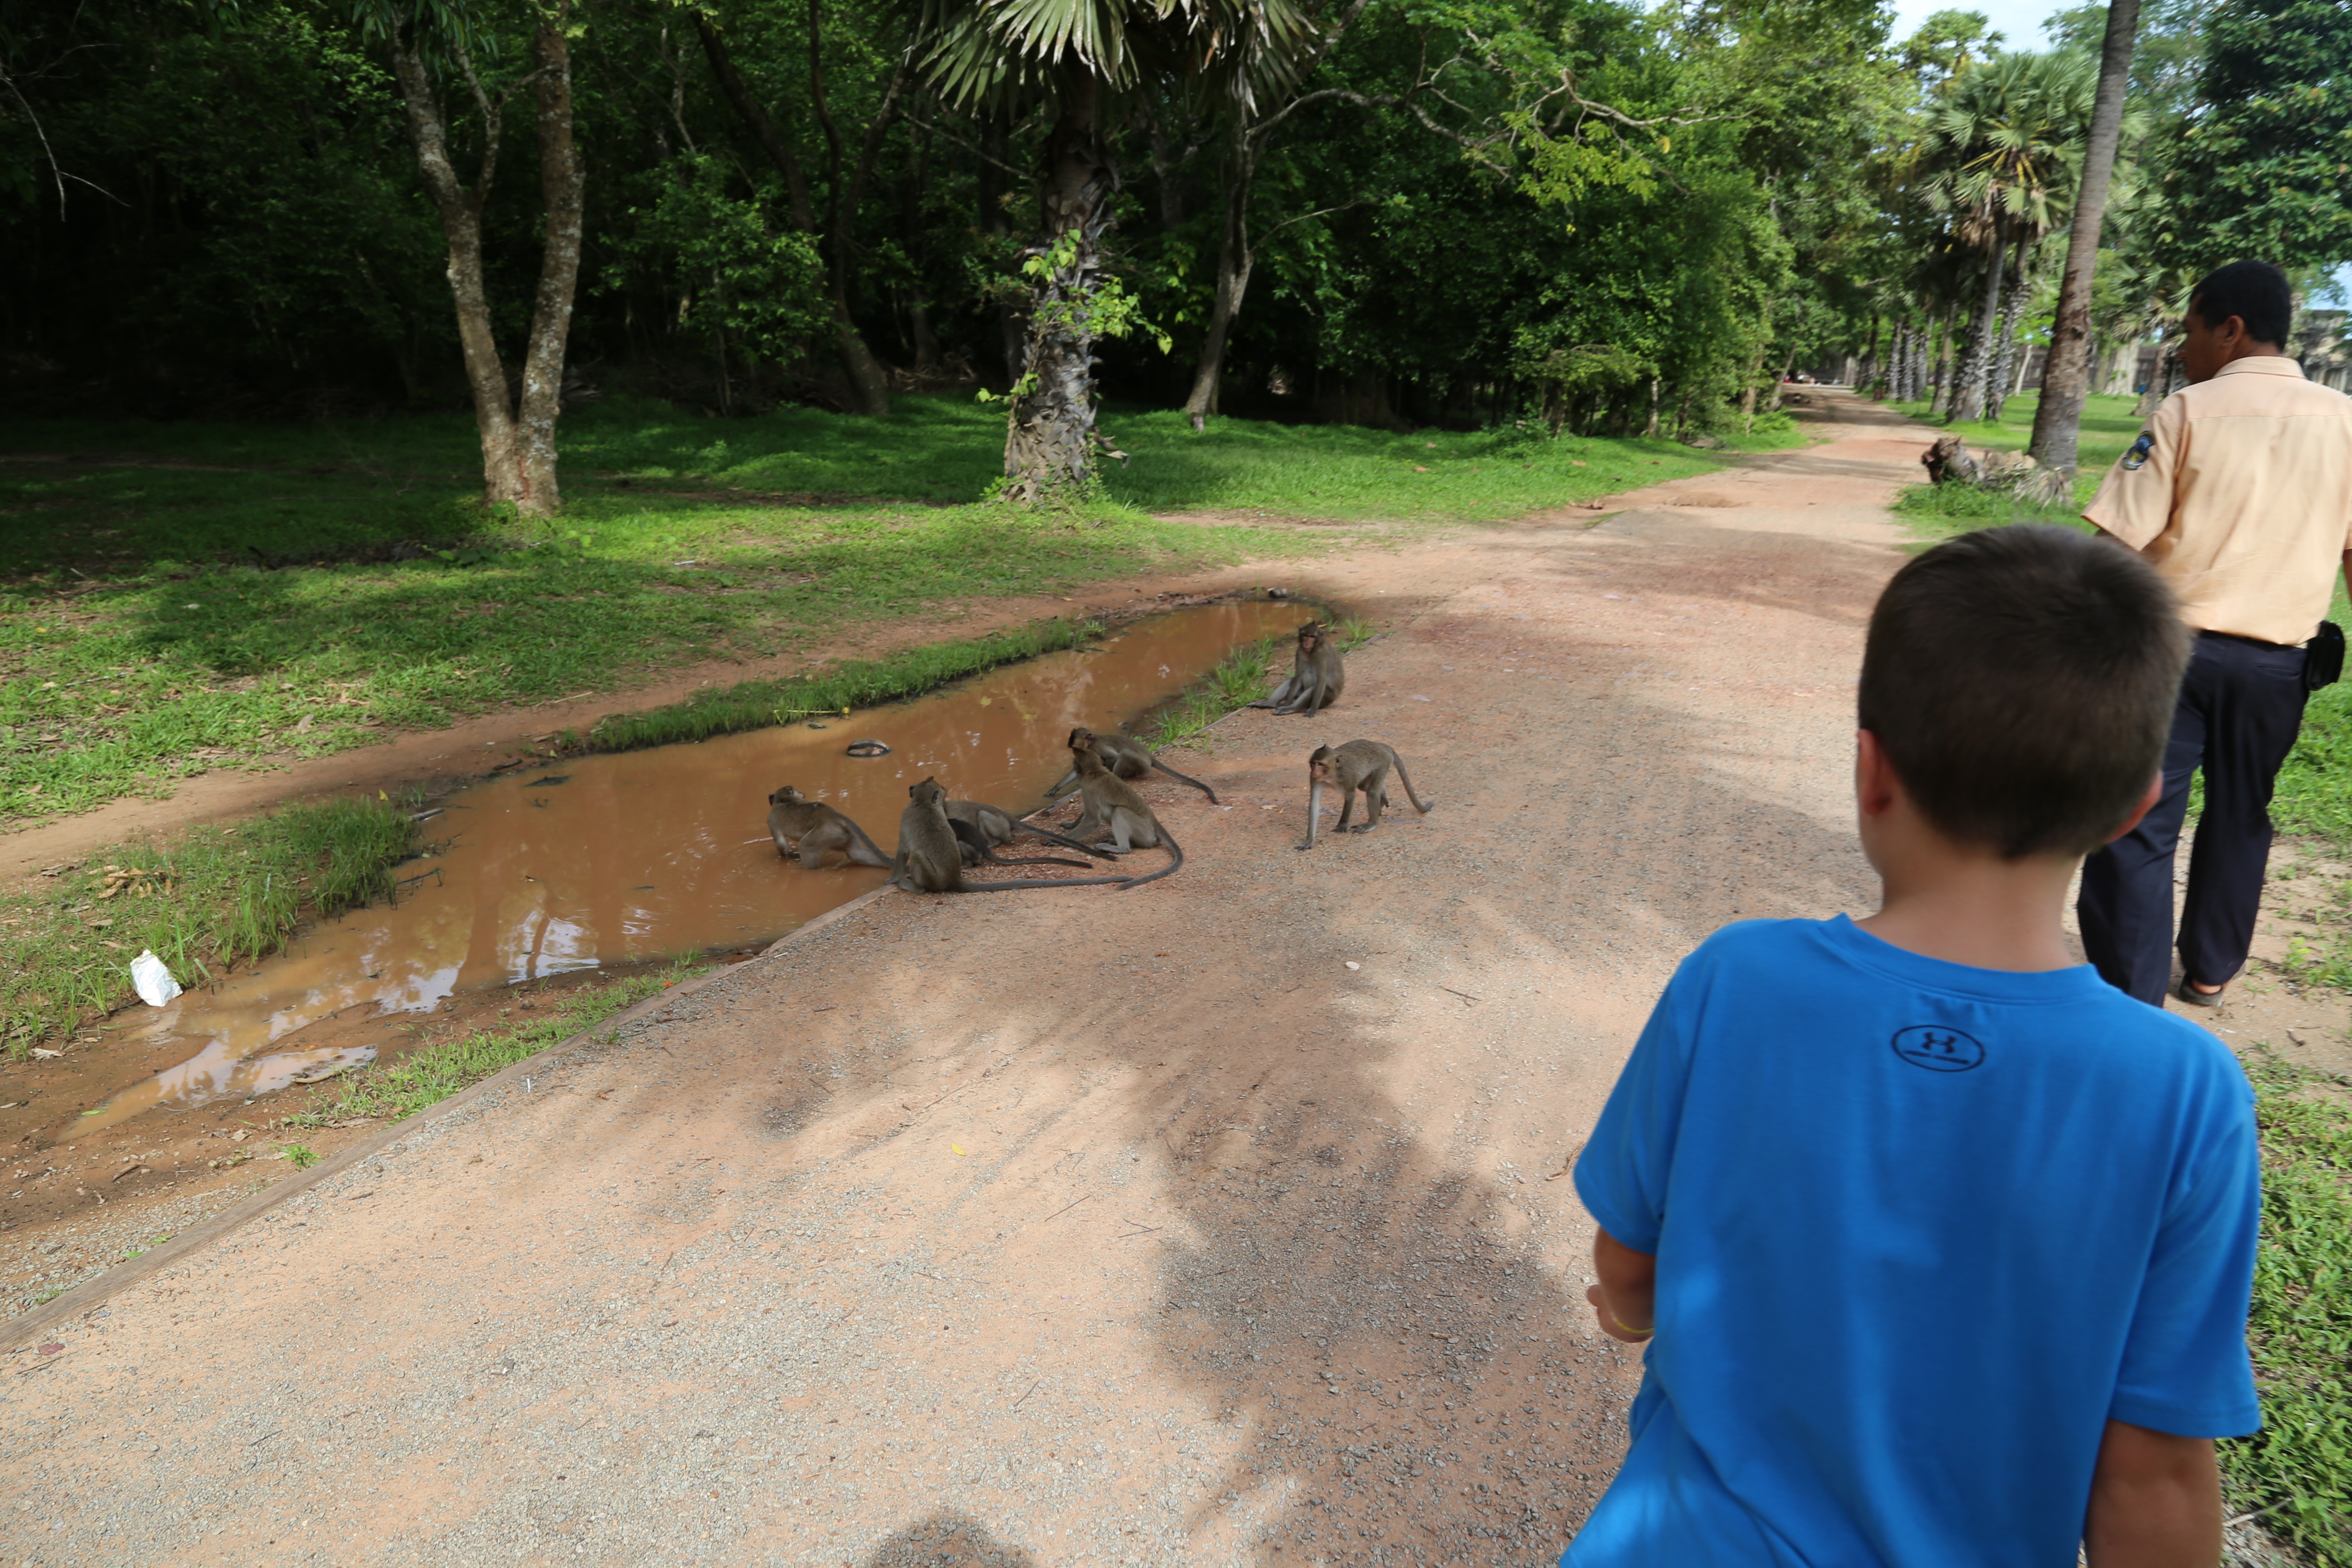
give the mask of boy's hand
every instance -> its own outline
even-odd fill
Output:
[[[2085,1524],[2085,1548],[2091,1568],[2209,1568],[2220,1559],[2222,1546],[2222,1514],[2218,1472],[2212,1441],[2162,1433],[2113,1419],[2107,1423],[2096,1464]]]
[[[1623,1342],[1637,1344],[1644,1343],[1654,1337],[1654,1329],[1646,1328],[1637,1331],[1627,1328],[1617,1321],[1612,1311],[1602,1286],[1596,1284],[1588,1288],[1587,1298],[1594,1308],[1600,1327],[1604,1333]]]
[[[1653,1338],[1655,1258],[1625,1246],[1604,1231],[1596,1231],[1594,1265],[1599,1282],[1587,1289],[1602,1332],[1623,1342],[1640,1344]]]

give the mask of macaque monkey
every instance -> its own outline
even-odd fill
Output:
[[[1081,727],[1073,729],[1066,742],[1073,752],[1083,744],[1092,742],[1108,770],[1120,780],[1140,780],[1155,768],[1202,791],[1213,805],[1219,802],[1213,789],[1202,782],[1181,773],[1161,762],[1149,747],[1133,739],[1113,735],[1098,735]],[[1078,773],[1075,766],[1047,792],[1048,801],[1056,800],[1076,786]]]
[[[1370,832],[1378,826],[1382,809],[1389,804],[1384,781],[1392,767],[1417,811],[1426,815],[1434,802],[1423,802],[1414,791],[1402,759],[1392,747],[1375,741],[1355,740],[1336,748],[1319,745],[1309,757],[1309,793],[1307,837],[1297,848],[1302,851],[1313,848],[1325,786],[1337,787],[1342,794],[1342,809],[1334,832]],[[1367,820],[1352,828],[1348,826],[1359,788],[1364,793]]]
[[[1299,626],[1293,674],[1266,699],[1248,704],[1253,708],[1270,708],[1279,714],[1314,714],[1337,701],[1344,689],[1344,668],[1339,646],[1328,629],[1312,621]]]
[[[948,819],[950,827],[959,842],[963,866],[968,868],[982,863],[998,866],[1055,865],[1087,868],[1088,862],[1053,857],[1010,858],[999,856],[985,832],[973,823],[950,814]]]
[[[790,858],[796,851],[803,868],[821,869],[828,855],[837,849],[845,853],[845,863],[888,868],[892,863],[852,818],[831,805],[808,800],[793,786],[787,785],[771,794],[768,825],[780,856]]]
[[[1184,863],[1181,848],[1131,785],[1111,773],[1097,747],[1090,742],[1073,750],[1085,808],[1073,835],[1085,837],[1084,826],[1090,821],[1109,835],[1117,849],[1123,854],[1135,847],[1166,847],[1172,857],[1170,864],[1158,872],[1121,881],[1122,889],[1141,885],[1171,875]]]
[[[1076,839],[1042,826],[1018,819],[1006,811],[987,803],[949,799],[944,807],[951,824],[963,824],[956,828],[959,837],[990,851],[1010,843],[1016,835],[1024,832],[1051,843],[1090,855],[1099,853]],[[984,855],[994,863],[1014,863],[995,860]]]
[[[934,776],[909,787],[910,804],[900,818],[898,852],[891,865],[890,884],[919,892],[958,892],[1031,889],[1126,883],[1127,878],[1108,878],[1038,881],[973,882],[963,879],[963,842],[956,836],[945,809],[946,792]]]

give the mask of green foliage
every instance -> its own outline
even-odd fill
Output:
[[[679,300],[677,322],[696,331],[722,336],[743,353],[778,362],[794,358],[828,323],[824,266],[809,236],[773,230],[761,196],[731,195],[732,168],[716,157],[702,153],[671,161],[656,176],[659,194],[650,207],[631,212],[638,221],[628,248],[640,264],[672,280]]]
[[[2208,11],[2208,42],[2198,90],[2202,110],[2185,119],[2171,150],[2172,168],[2162,229],[2165,244],[2208,266],[2241,257],[2256,257],[2287,266],[2336,266],[2352,253],[2352,27],[2337,0],[2218,0]]]
[[[299,927],[393,893],[393,866],[409,855],[415,841],[408,801],[333,799],[292,805],[229,828],[197,826],[162,845],[141,843],[106,851],[0,897],[0,1054],[15,1059],[44,1039],[67,1033],[135,999],[129,963],[143,949],[156,952],[184,987],[199,984],[273,952]]]
[[[290,1162],[297,1170],[306,1169],[317,1163],[320,1157],[317,1152],[307,1146],[298,1143],[278,1145],[278,1156]]]
[[[2263,1054],[2246,1059],[2256,1091],[2263,1182],[2262,1231],[2249,1334],[2263,1409],[2263,1432],[2221,1445],[2226,1489],[2232,1512],[2264,1510],[2264,1527],[2327,1568],[2352,1565],[2352,1429],[2345,1417],[2352,1404],[2352,1110],[2339,1091]]]
[[[397,1062],[368,1066],[337,1080],[341,1097],[310,1113],[314,1119],[384,1118],[397,1122],[511,1065],[586,1030],[615,1014],[710,967],[695,960],[681,958],[666,970],[635,975],[610,984],[567,991],[551,1009],[536,1010],[530,1022],[510,1027],[480,1031],[409,1054]]]

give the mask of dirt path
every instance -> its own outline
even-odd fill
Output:
[[[1871,889],[1848,823],[1851,686],[1865,612],[1903,542],[1881,509],[1927,436],[1837,399],[1822,446],[1664,488],[1600,526],[1545,520],[1331,565],[1310,586],[1381,616],[1392,633],[1351,658],[1346,702],[1320,721],[1239,714],[1188,761],[1225,799],[1151,791],[1190,858],[1181,877],[1132,894],[877,900],[322,1184],[258,1223],[115,1295],[108,1309],[0,1357],[0,1521],[26,1563],[1539,1563],[1557,1552],[1614,1468],[1636,1360],[1591,1331],[1582,1299],[1590,1231],[1562,1170],[1674,962],[1725,920],[1860,907]],[[1299,853],[1306,750],[1362,734],[1396,743],[1436,810]]]

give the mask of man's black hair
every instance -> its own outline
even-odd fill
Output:
[[[1906,563],[1885,588],[1870,620],[1859,688],[1859,725],[1874,732],[1904,787],[1931,825],[1948,837],[2014,858],[2042,853],[2083,854],[2108,841],[2139,805],[2160,764],[2191,642],[2170,589],[2141,558],[2113,542],[2057,527],[2017,526],[1983,530],[1944,543]]]
[[[2285,273],[2279,267],[2264,261],[2239,260],[2216,268],[2199,282],[2191,294],[2189,307],[2210,329],[2233,316],[2242,319],[2248,338],[2257,343],[2284,347],[2287,341],[2292,321],[2292,289]]]

